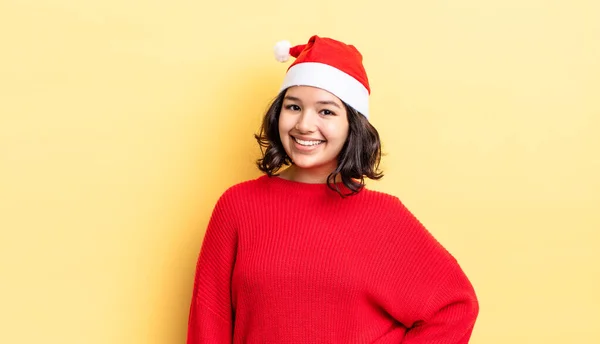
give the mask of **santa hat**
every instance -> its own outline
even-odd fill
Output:
[[[355,47],[330,38],[319,37],[315,35],[309,39],[307,44],[299,45],[292,47],[289,41],[281,41],[276,44],[274,49],[276,59],[281,62],[286,62],[290,56],[297,58],[289,67],[280,90],[299,85],[318,87],[331,93],[358,111],[368,119],[369,115],[369,101],[370,89],[366,72],[362,64],[362,55]]]

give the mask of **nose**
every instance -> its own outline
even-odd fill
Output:
[[[296,124],[295,129],[301,133],[311,133],[316,131],[316,117],[313,111],[307,110],[303,110],[298,119]]]

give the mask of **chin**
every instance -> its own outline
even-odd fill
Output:
[[[334,170],[336,165],[334,161],[312,161],[304,159],[300,159],[296,161],[294,161],[294,164],[297,168],[305,170],[317,169],[321,169],[325,167],[330,165],[332,171]]]

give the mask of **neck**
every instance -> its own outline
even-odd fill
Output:
[[[330,168],[315,169],[315,168],[308,169],[304,169],[300,168],[295,165],[292,165],[284,171],[279,174],[280,177],[287,180],[304,183],[311,184],[323,184],[327,183],[327,178],[333,170]],[[337,175],[335,182],[342,181]]]

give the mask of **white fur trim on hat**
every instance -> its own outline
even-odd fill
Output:
[[[293,86],[300,86],[300,85],[317,87],[325,90],[333,94],[358,111],[368,119],[369,117],[369,93],[366,87],[356,79],[344,72],[336,68],[326,64],[314,62],[304,62],[292,66],[287,72],[280,90]]]
[[[288,41],[278,41],[274,47],[274,52],[276,60],[280,62],[287,62],[290,57],[290,53],[291,43]]]

